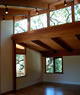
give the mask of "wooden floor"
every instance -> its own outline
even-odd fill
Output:
[[[49,84],[45,83],[43,84],[39,84],[29,87],[26,88],[18,91],[15,93],[5,94],[8,95],[80,95],[80,86],[64,85],[62,84],[51,84],[47,83]]]

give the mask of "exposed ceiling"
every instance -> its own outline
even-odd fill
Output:
[[[42,29],[31,31],[24,33],[16,34],[12,36],[12,39],[16,41],[16,43],[23,44],[27,45],[25,46],[27,47],[40,52],[45,56],[49,56],[52,55],[57,56],[62,55],[60,56],[65,55],[80,55],[80,22],[77,22],[73,23],[67,24],[56,26],[50,27]]]
[[[8,7],[9,12],[7,16],[10,15],[8,16],[12,15],[10,16],[22,15],[26,15],[24,14],[28,15],[28,11],[30,11],[30,14],[31,16],[36,15],[36,8],[38,8],[40,14],[41,13],[45,13],[43,12],[47,11],[48,7],[50,10],[62,8],[64,7],[64,0],[0,0],[0,16],[5,15],[5,5],[9,6]],[[79,3],[80,1],[80,0],[74,0],[74,3]],[[68,3],[68,6],[72,4],[71,2],[68,2],[70,0],[66,0]]]

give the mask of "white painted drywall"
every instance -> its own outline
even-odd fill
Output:
[[[1,35],[0,37],[0,85],[1,83]],[[1,34],[1,21],[0,23],[0,36]],[[1,84],[0,86],[0,95],[1,93]]]
[[[1,59],[0,64],[1,62],[1,85],[0,83],[1,87],[1,93],[8,92],[6,91],[11,91],[12,89],[12,42],[11,37],[13,33],[13,21],[11,20],[7,21],[1,21]]]
[[[46,74],[44,73],[45,71],[43,73],[43,81],[47,82],[51,82],[62,83],[71,84],[75,84],[80,85],[80,56],[64,56],[63,59],[63,72],[65,73],[61,74]],[[43,70],[45,67],[46,66],[43,66]]]
[[[38,83],[42,81],[42,70],[41,72],[42,68],[42,67],[41,63],[42,65],[41,58],[41,54],[37,52],[30,49],[27,49],[26,52],[27,56],[26,54],[26,70],[27,76],[26,77],[18,78],[16,79],[17,85],[17,89],[20,89],[34,84]]]
[[[0,51],[1,49],[1,53],[0,60],[1,58],[0,63],[0,74],[1,74],[0,78],[1,82],[0,85],[1,89],[0,89],[1,91],[0,92],[3,93],[13,90],[13,77],[12,73],[13,75],[12,68],[13,68],[12,65],[12,42],[11,37],[13,33],[13,22],[12,20],[10,21],[1,21],[0,28],[1,26],[0,32],[1,30],[1,37],[0,35],[1,41],[0,40],[1,44],[1,48]],[[41,69],[42,65],[41,58],[41,54],[37,52],[30,49],[27,49],[26,52],[27,53],[26,60],[26,68],[27,76],[22,78],[17,78],[16,81],[17,89],[19,89],[35,84],[40,82],[41,80],[42,82],[42,73],[41,75],[42,71]]]

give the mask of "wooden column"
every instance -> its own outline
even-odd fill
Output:
[[[28,11],[27,22],[28,20],[28,25],[27,28],[28,26],[28,31],[30,31],[30,11]]]
[[[74,0],[73,0],[72,5],[72,21],[74,24],[75,20],[74,9]]]
[[[15,17],[13,15],[13,34],[15,34]]]
[[[50,25],[50,18],[49,11],[50,13],[49,9],[49,5],[48,6],[47,18],[47,27],[51,26]]]

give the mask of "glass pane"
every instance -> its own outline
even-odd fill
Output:
[[[27,19],[23,19],[25,20],[16,21],[15,24],[15,34],[19,33],[26,32],[28,31],[27,26]]]
[[[53,73],[53,58],[46,58],[46,73]]]
[[[80,21],[80,4],[78,4],[74,6],[75,19],[75,21]]]
[[[26,76],[25,75],[25,71],[24,64],[25,58],[24,60],[25,55],[18,55],[17,53],[16,58],[16,77]]]
[[[62,71],[62,58],[55,58],[55,72],[57,72],[61,73]]]
[[[40,14],[42,15],[35,16],[30,18],[30,30],[34,30],[39,29],[46,27],[47,27],[47,14]]]
[[[72,16],[71,7],[67,7],[67,8],[60,9],[55,11],[50,12],[50,26],[53,26],[63,24],[72,22]]]

